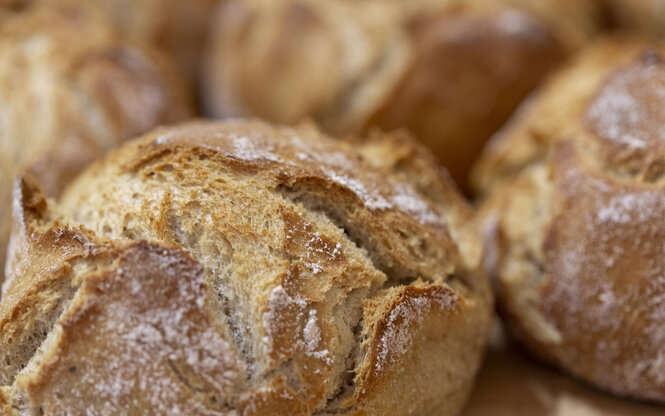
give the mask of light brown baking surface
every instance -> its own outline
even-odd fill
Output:
[[[529,358],[525,352],[507,344],[502,331],[497,324],[489,350],[466,409],[461,416],[661,416],[665,414],[665,408],[616,398],[598,391],[541,363]]]

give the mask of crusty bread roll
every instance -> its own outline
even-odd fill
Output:
[[[637,30],[647,34],[665,37],[665,1],[661,0],[606,0],[608,4],[612,16],[617,24],[622,28],[632,30]]]
[[[217,5],[222,0],[88,0],[100,5],[106,10],[123,29],[125,33],[145,42],[149,42],[162,48],[173,57],[184,74],[193,85],[197,82],[201,54],[211,18]]]
[[[67,190],[58,206],[44,199],[26,178],[14,188],[14,227],[10,247],[9,274],[0,306],[0,363],[0,384],[7,401],[26,415],[38,409],[45,414],[189,414],[298,415],[315,414],[455,415],[464,403],[480,361],[488,330],[491,306],[488,285],[479,269],[480,249],[469,208],[427,154],[403,136],[377,136],[361,143],[333,140],[309,126],[275,127],[259,122],[234,121],[220,124],[200,122],[158,129],[122,147],[84,173]]]
[[[190,103],[176,69],[154,51],[126,42],[109,21],[97,10],[74,1],[58,1],[57,3],[43,2],[22,8],[3,7],[0,16],[0,199],[0,271],[3,264],[10,208],[9,195],[14,176],[23,168],[29,169],[42,183],[48,195],[55,195],[71,177],[104,151],[159,124],[181,119],[191,114]]]
[[[597,29],[597,11],[593,0],[431,0],[401,1],[379,0],[360,1],[330,0],[228,0],[214,22],[204,68],[203,91],[208,114],[217,117],[256,115],[271,120],[289,123],[312,117],[335,134],[355,132],[374,125],[384,129],[407,128],[431,148],[463,187],[472,161],[479,153],[485,141],[506,119],[517,105],[545,74],[569,52],[584,43]]]
[[[210,20],[216,7],[223,0],[77,0],[77,3],[86,3],[97,7],[110,18],[115,25],[122,31],[124,36],[161,49],[173,58],[181,72],[194,85],[197,81],[201,54],[209,26]],[[53,3],[61,0],[0,0],[0,8],[10,8],[17,9],[31,7],[38,3]]]
[[[615,394],[665,403],[665,252],[665,182],[665,47],[642,41],[611,37],[591,47],[547,84],[488,147],[476,174],[485,195],[483,210],[486,266],[496,287],[499,307],[513,333],[538,355],[562,367],[566,371]]]

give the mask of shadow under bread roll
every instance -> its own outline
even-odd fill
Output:
[[[556,364],[565,371],[614,394],[665,403],[665,222],[665,94],[665,48],[660,44],[634,39],[612,37],[592,45],[549,81],[489,145],[476,171],[476,180],[485,197],[482,206],[486,267],[496,290],[499,308],[511,332],[538,356]]]
[[[427,154],[405,137],[376,135],[367,141],[369,147],[332,139],[310,126],[278,127],[250,120],[222,123],[199,122],[160,128],[128,143],[88,169],[65,192],[59,204],[48,203],[26,179],[15,190],[15,218],[8,282],[0,306],[0,362],[12,364],[0,368],[0,388],[17,409],[40,409],[46,414],[166,414],[170,413],[267,415],[406,414],[458,415],[468,395],[485,347],[492,308],[489,287],[479,268],[480,250],[469,207]]]
[[[213,26],[204,65],[203,94],[208,114],[215,117],[257,115],[269,120],[290,123],[311,117],[334,134],[347,134],[373,127],[385,129],[407,128],[431,149],[464,188],[469,167],[488,137],[503,124],[513,110],[551,68],[595,34],[599,26],[598,11],[594,1],[525,0],[409,1],[372,0],[368,1],[254,0],[230,0],[221,8]]]
[[[2,8],[0,30],[0,156],[3,165],[0,169],[0,194],[8,196],[15,176],[23,170],[29,170],[43,185],[47,196],[56,196],[69,179],[106,150],[158,124],[179,120],[191,115],[191,101],[177,72],[165,58],[152,50],[127,42],[102,13],[84,3],[60,0],[56,2],[41,2],[18,8]],[[0,200],[0,232],[9,228],[9,199]],[[7,233],[1,232],[0,237],[0,270],[4,261]]]

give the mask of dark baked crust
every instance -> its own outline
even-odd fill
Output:
[[[468,207],[445,179],[407,138],[374,136],[359,153],[356,142],[336,141],[305,125],[297,128],[275,127],[258,122],[235,121],[224,123],[192,123],[157,130],[128,144],[88,170],[65,192],[60,207],[51,207],[26,184],[18,187],[24,196],[16,195],[17,224],[32,224],[14,229],[10,275],[0,309],[0,328],[43,328],[36,323],[48,321],[45,338],[15,335],[0,341],[0,352],[23,356],[20,367],[1,376],[16,406],[67,411],[107,404],[123,410],[130,401],[143,409],[186,407],[191,414],[203,413],[202,405],[218,411],[266,414],[457,414],[465,401],[484,348],[491,307],[487,283],[478,269],[479,251]],[[219,354],[206,355],[206,346],[189,342],[206,330],[217,340]],[[437,200],[420,191],[426,182],[443,191]],[[153,381],[155,391],[140,392],[141,379]],[[406,403],[397,393],[412,390],[419,393]],[[144,320],[161,333],[142,331]],[[184,362],[161,359],[182,353]],[[81,394],[75,397],[62,390],[74,387]],[[115,383],[122,383],[123,389],[100,389]],[[409,179],[421,169],[420,183]],[[89,378],[79,371],[92,365]]]
[[[548,72],[562,61],[568,52],[563,43],[542,20],[524,10],[507,7],[482,13],[466,11],[460,7],[417,18],[410,24],[408,33],[414,56],[405,73],[388,97],[372,116],[368,123],[386,129],[406,128],[420,138],[438,157],[465,189],[469,168],[480,153],[487,139],[502,125],[517,106]],[[511,18],[513,27],[505,23]]]

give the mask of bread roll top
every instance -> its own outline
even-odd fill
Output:
[[[52,208],[24,182],[16,191],[15,210],[20,218],[12,242],[11,271],[0,309],[4,353],[20,364],[2,374],[5,387],[23,406],[73,411],[97,404],[79,398],[100,395],[116,409],[156,409],[190,405],[193,413],[239,410],[248,414],[333,414],[340,411],[398,414],[433,413],[455,414],[463,404],[479,362],[489,323],[490,301],[486,283],[478,268],[479,249],[469,208],[430,157],[407,137],[375,135],[368,140],[335,141],[308,125],[291,128],[275,127],[259,122],[231,121],[223,123],[196,122],[158,129],[126,145],[82,174],[66,191],[59,206]],[[49,274],[41,271],[35,252],[51,252]],[[413,388],[420,393],[406,404],[395,392]],[[25,320],[11,319],[21,310]],[[80,376],[83,362],[91,368]],[[82,340],[78,333],[96,334]],[[30,332],[47,333],[46,339]]]

